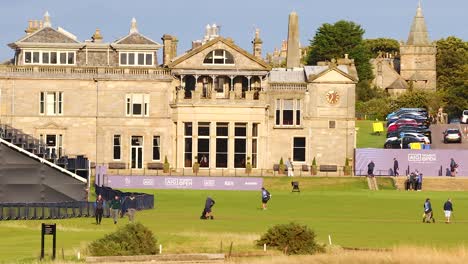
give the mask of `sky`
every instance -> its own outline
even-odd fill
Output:
[[[221,26],[220,34],[224,37],[231,37],[237,45],[251,52],[255,28],[259,28],[264,45],[263,54],[273,51],[275,47],[280,47],[281,43],[287,36],[288,13],[295,10],[299,16],[300,37],[302,46],[306,46],[313,37],[318,27],[324,23],[333,23],[339,20],[355,21],[365,29],[365,38],[389,37],[399,40],[406,40],[419,0],[335,0],[331,1],[313,0],[136,0],[82,0],[78,1],[66,0],[2,0],[0,7],[0,62],[13,58],[13,51],[6,45],[23,37],[29,19],[41,20],[46,10],[50,13],[53,28],[61,27],[77,36],[80,41],[90,39],[96,28],[100,29],[105,42],[111,42],[128,34],[131,18],[136,17],[140,33],[160,43],[163,34],[175,35],[179,40],[178,55],[190,49],[192,40],[202,39],[206,25],[215,23]],[[468,34],[466,14],[468,7],[468,0],[422,0],[423,11],[431,40],[436,40],[454,35],[467,41]]]

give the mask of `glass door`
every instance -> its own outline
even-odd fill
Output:
[[[143,137],[141,136],[132,136],[131,139],[131,168],[134,169],[142,169],[143,167]]]

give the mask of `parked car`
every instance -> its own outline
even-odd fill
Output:
[[[430,124],[430,122],[427,117],[423,116],[424,115],[419,115],[406,113],[398,116],[391,117],[387,122],[387,126],[392,123],[402,119],[411,119],[415,120],[418,124],[419,125],[423,125],[428,127]]]
[[[392,123],[387,127],[387,131],[391,132],[397,130],[399,127],[404,126],[411,126],[418,127],[418,122],[412,119],[400,119]]]
[[[430,139],[422,134],[418,133],[412,133],[402,132],[400,135],[392,137],[387,138],[386,141],[386,142],[398,139],[401,139],[401,135],[403,135],[403,137],[413,137],[418,139],[424,143],[426,144],[430,144]]]
[[[464,110],[462,113],[462,117],[461,122],[465,124],[468,124],[468,110]]]
[[[463,142],[462,141],[462,135],[459,129],[455,128],[448,128],[443,132],[444,138],[444,143],[454,142],[459,143]]]
[[[460,124],[461,122],[460,118],[454,117],[456,118],[452,118],[449,120],[449,124]]]
[[[388,131],[386,136],[387,138],[394,137],[400,137],[400,134],[403,133],[417,133],[422,134],[430,139],[428,140],[432,142],[432,133],[430,129],[425,128],[421,127],[409,126],[400,126],[397,130],[389,132]]]
[[[400,115],[404,113],[418,113],[427,117],[427,113],[426,109],[422,108],[400,108],[398,110],[387,115],[386,120],[394,116],[396,116]]]
[[[409,149],[410,147],[410,143],[416,143],[414,142],[420,143],[424,143],[424,141],[419,138],[415,137],[408,136],[404,136],[401,140],[401,138],[397,138],[387,139],[387,140],[384,145],[384,148],[389,149],[398,149],[402,148],[405,149]]]

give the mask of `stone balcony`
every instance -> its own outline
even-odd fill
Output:
[[[266,93],[263,89],[247,91],[231,90],[221,94],[214,92],[209,91],[204,93],[202,91],[198,90],[191,91],[190,97],[187,97],[187,95],[183,88],[178,87],[175,91],[173,106],[182,105],[231,105],[254,106],[264,106],[267,102]]]
[[[50,79],[80,79],[87,80],[91,79],[104,80],[151,80],[172,81],[173,79],[169,69],[157,68],[140,68],[106,67],[80,67],[42,66],[22,66],[0,65],[0,78],[24,79],[25,78]]]

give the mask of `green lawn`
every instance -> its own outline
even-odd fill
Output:
[[[294,221],[310,226],[317,234],[320,242],[326,243],[330,234],[334,244],[349,247],[378,248],[389,248],[395,245],[420,245],[440,247],[450,247],[462,244],[468,245],[466,237],[468,225],[468,192],[410,192],[387,190],[374,192],[367,190],[365,178],[294,178],[300,182],[301,193],[290,193],[290,179],[285,178],[265,178],[265,185],[273,195],[267,211],[260,210],[260,191],[217,191],[143,190],[156,194],[156,209],[137,212],[137,220],[151,228],[162,245],[164,253],[197,252],[218,252],[222,240],[224,252],[232,241],[234,252],[261,250],[254,247],[254,241],[272,225]],[[102,225],[96,226],[92,218],[76,218],[78,219],[35,221],[0,221],[0,247],[1,251],[0,260],[6,263],[35,260],[39,254],[40,244],[40,222],[58,223],[58,233],[57,242],[59,257],[63,247],[68,260],[79,250],[84,256],[86,243],[103,236],[128,222],[125,217],[115,226],[110,219],[104,219]],[[431,197],[438,222],[434,224],[421,224],[422,206],[425,197]],[[442,204],[449,196],[453,198],[456,218],[454,224],[448,225],[443,223]],[[205,199],[209,194],[217,202],[213,209],[215,220],[199,220]],[[384,180],[379,183],[389,187],[389,181]],[[48,254],[51,247],[49,236],[47,246]]]
[[[359,128],[357,132],[357,148],[382,148],[385,142],[386,136],[386,132],[380,133],[380,135],[373,133],[373,129],[372,124],[375,122],[382,122],[385,130],[385,121],[358,120],[356,120],[356,127]]]

